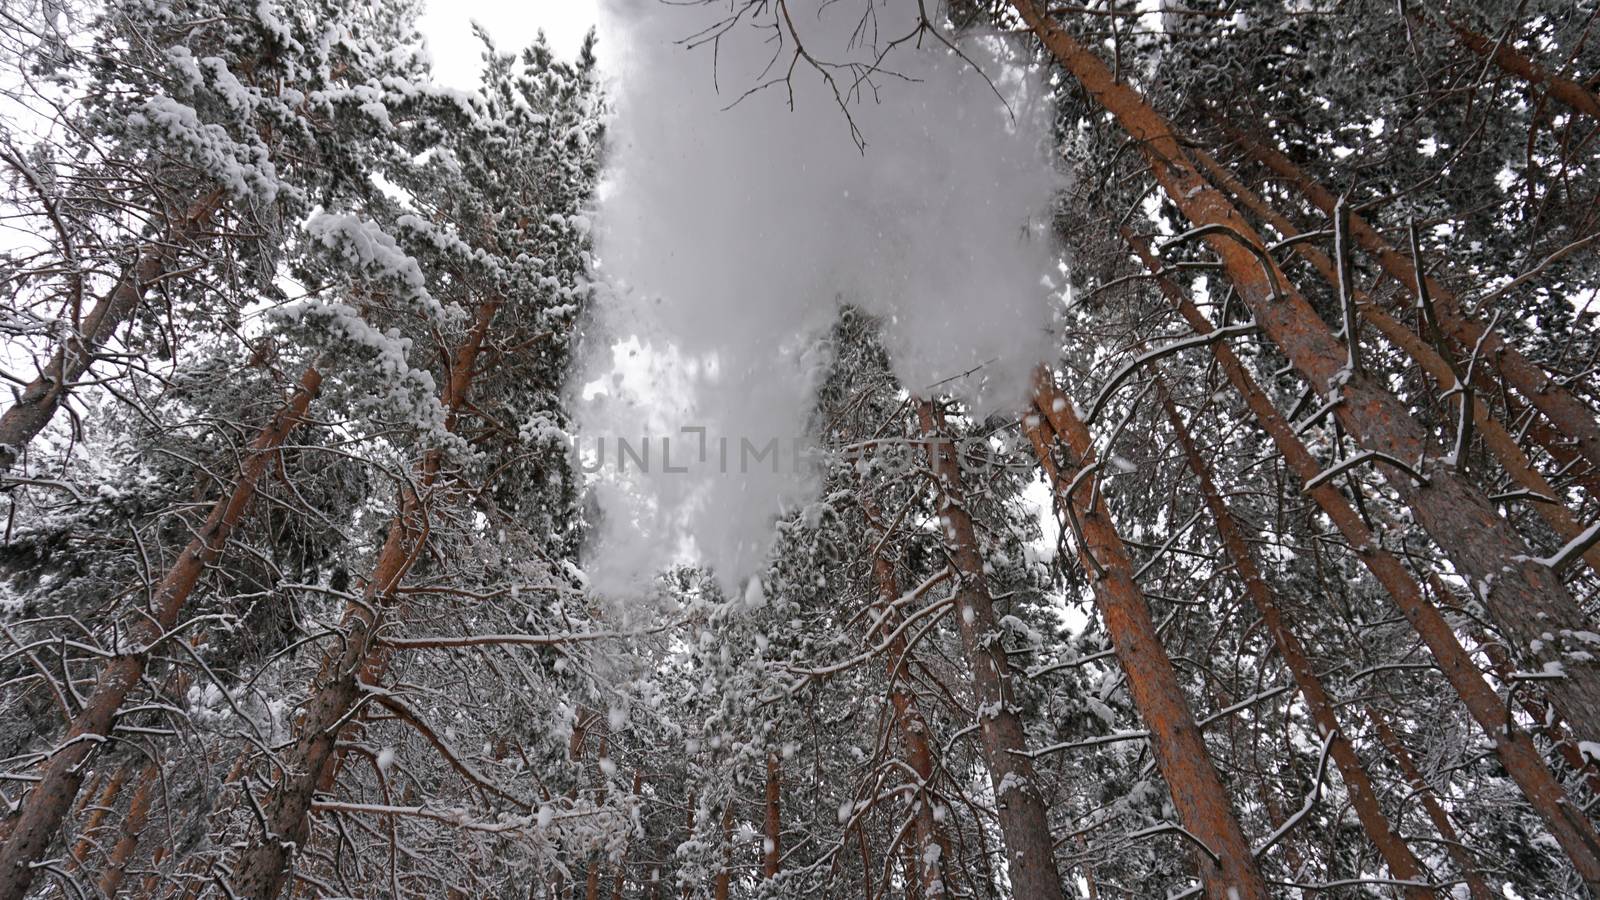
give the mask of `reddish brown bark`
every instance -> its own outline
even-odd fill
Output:
[[[107,857],[98,882],[102,893],[109,897],[114,897],[121,884],[128,863],[137,849],[148,819],[156,785],[161,773],[156,760],[152,759],[141,772],[122,823],[118,840]],[[172,675],[162,691],[169,696],[180,697],[186,695],[191,679],[188,670],[179,670]],[[198,647],[203,643],[203,635],[197,634],[190,640],[191,646]],[[118,773],[125,776],[129,769],[124,767]]]
[[[781,768],[780,757],[776,751],[768,751],[766,762],[767,772],[765,802],[763,857],[763,876],[768,879],[775,878],[780,871],[781,853]]]
[[[129,804],[129,808],[123,822],[120,836],[109,857],[98,882],[100,892],[107,897],[115,897],[125,876],[127,866],[135,851],[148,821],[160,772],[156,762],[152,761],[144,769]]]
[[[94,836],[111,810],[122,787],[128,778],[130,771],[128,765],[119,765],[105,782],[94,802],[87,818],[80,829],[80,836],[72,852],[73,860],[80,866],[92,851],[94,844]]]
[[[909,688],[910,666],[907,640],[898,630],[902,619],[895,604],[901,595],[893,563],[882,547],[887,535],[875,508],[865,506],[868,517],[873,524],[867,533],[879,548],[871,563],[880,617],[878,633],[890,636],[885,660],[896,727],[904,747],[905,761],[916,774],[920,783],[918,793],[910,800],[916,856],[914,861],[916,880],[925,898],[944,897],[948,883],[947,868],[951,856],[948,836],[934,814],[932,787],[934,771],[934,755],[929,742],[928,726]]]
[[[308,695],[310,699],[298,723],[296,741],[286,750],[281,769],[286,776],[272,787],[262,805],[268,834],[254,836],[234,868],[231,887],[237,894],[260,900],[276,900],[288,881],[296,848],[303,847],[309,838],[312,801],[328,768],[336,763],[335,747],[363,692],[363,675],[382,665],[375,634],[382,619],[398,612],[397,588],[425,547],[429,526],[423,495],[437,481],[444,458],[441,450],[425,454],[412,485],[403,489],[399,511],[391,523],[360,601],[348,604],[343,616],[344,636],[337,649],[325,652]],[[465,403],[478,356],[500,303],[497,298],[480,303],[467,335],[452,355],[440,402],[447,412],[446,428],[454,431]]]
[[[1557,753],[1573,772],[1582,773],[1591,794],[1600,797],[1600,767],[1586,759],[1567,732],[1560,717],[1542,697],[1531,691],[1517,691],[1518,703],[1531,720],[1535,730],[1550,741]],[[1504,648],[1479,630],[1471,634],[1490,661],[1490,670],[1503,684],[1513,682],[1514,668]],[[1428,585],[1438,597],[1450,596],[1447,589],[1436,575],[1429,574]]]
[[[1116,80],[1108,67],[1041,12],[1036,0],[1012,1],[1057,60],[1136,142],[1165,193],[1203,233],[1204,240],[1220,258],[1229,279],[1258,324],[1322,398],[1333,404],[1333,414],[1365,450],[1425,472],[1426,483],[1388,462],[1377,463],[1387,482],[1467,580],[1481,591],[1486,610],[1515,647],[1521,663],[1537,670],[1549,664],[1563,665],[1566,677],[1549,682],[1553,702],[1583,739],[1600,739],[1600,660],[1564,654],[1563,649],[1578,649],[1574,635],[1588,630],[1587,618],[1554,571],[1541,562],[1471,481],[1448,465],[1404,403],[1388,391],[1379,376],[1348,364],[1348,352],[1265,251],[1266,244],[1221,193],[1201,176],[1170,126],[1134,89]],[[1351,216],[1351,232],[1361,241],[1376,234]],[[1441,301],[1440,321],[1449,318]]]
[[[917,413],[923,436],[927,439],[929,463],[939,489],[938,512],[943,541],[956,573],[955,610],[963,646],[968,657],[984,755],[990,772],[1011,881],[1018,896],[1046,900],[1064,900],[1062,883],[1056,866],[1047,812],[1027,748],[1025,729],[1013,703],[1014,689],[972,519],[968,512],[958,456],[951,441],[942,435],[943,417],[930,401],[918,402]]]
[[[1576,81],[1552,72],[1518,51],[1506,40],[1494,40],[1472,30],[1457,22],[1449,21],[1449,27],[1463,44],[1481,57],[1488,58],[1503,71],[1517,77],[1531,85],[1544,88],[1550,96],[1573,109],[1600,120],[1600,96]]]
[[[1545,450],[1556,464],[1564,479],[1580,487],[1592,498],[1600,498],[1600,467],[1593,466],[1578,451],[1573,440],[1557,431],[1549,422],[1515,395],[1508,392],[1501,392],[1497,395],[1506,408],[1506,420],[1516,425],[1515,431],[1525,432],[1532,442]],[[1499,385],[1485,368],[1474,369],[1469,379],[1472,386],[1488,395],[1500,390]]]
[[[37,870],[32,867],[58,833],[64,815],[75,800],[85,775],[84,763],[92,751],[111,735],[120,707],[144,675],[150,652],[176,625],[183,606],[206,567],[216,560],[254,495],[257,484],[288,435],[300,423],[311,400],[319,391],[322,377],[315,367],[307,369],[298,387],[283,408],[250,444],[238,480],[228,494],[215,502],[207,518],[156,587],[150,604],[155,616],[134,618],[120,648],[123,654],[108,660],[101,668],[93,691],[73,720],[65,739],[52,754],[39,781],[24,799],[11,833],[0,850],[0,900],[22,900]]]
[[[1458,404],[1464,396],[1470,403],[1475,432],[1518,485],[1539,495],[1556,499],[1562,496],[1533,465],[1514,438],[1474,392],[1460,392],[1459,372],[1430,342],[1374,304],[1363,291],[1353,291],[1360,314],[1391,342],[1418,363],[1438,384],[1442,392],[1455,394]],[[1301,232],[1207,153],[1198,150],[1194,154],[1218,185],[1239,199],[1245,207],[1290,240],[1300,236]],[[1531,507],[1563,541],[1572,541],[1583,533],[1586,528],[1564,504],[1536,502]],[[1338,285],[1338,275],[1333,260],[1306,240],[1294,242],[1296,253],[1309,262],[1330,285]],[[1590,548],[1582,557],[1596,572],[1600,572],[1600,546]]]
[[[1326,481],[1307,492],[1342,535],[1429,648],[1439,668],[1491,742],[1494,752],[1536,813],[1541,816],[1584,880],[1593,888],[1600,885],[1600,837],[1552,775],[1530,737],[1523,730],[1507,727],[1511,720],[1507,708],[1485,679],[1447,622],[1403,563],[1386,549],[1343,495]],[[1228,381],[1239,392],[1293,473],[1307,484],[1322,471],[1319,464],[1225,342],[1215,341],[1209,347]],[[1197,333],[1210,334],[1215,329],[1191,300],[1166,278],[1142,241],[1129,239],[1134,250],[1151,270],[1159,289]]]
[[[97,770],[94,776],[85,784],[87,794],[81,794],[79,799],[72,811],[74,815],[82,815],[93,797],[102,787],[105,777],[105,772]]]
[[[1408,784],[1421,802],[1430,820],[1445,843],[1447,852],[1462,872],[1473,900],[1487,900],[1504,895],[1495,893],[1484,880],[1476,861],[1461,840],[1460,836],[1432,788],[1427,784],[1411,755],[1384,718],[1374,708],[1367,706],[1364,711],[1374,727],[1380,742],[1395,760]]]
[[[144,248],[106,296],[100,299],[84,319],[81,328],[62,342],[33,381],[26,385],[14,404],[0,418],[0,472],[8,470],[30,442],[46,426],[73,385],[84,376],[97,353],[140,304],[148,287],[163,278],[171,269],[181,247],[193,242],[221,205],[224,193],[217,188],[191,206],[179,220],[170,226],[165,240]]]
[[[1053,451],[1058,437],[1079,473],[1096,464],[1090,435],[1069,401],[1056,387],[1047,371],[1041,370],[1034,381],[1037,412],[1024,415],[1023,426],[1060,500],[1075,515],[1079,557],[1133,699],[1150,734],[1150,743],[1182,826],[1209,851],[1195,854],[1197,871],[1207,896],[1219,900],[1264,900],[1270,896],[1250,844],[1243,831],[1168,656],[1163,649],[1145,599],[1134,578],[1131,556],[1117,533],[1096,478],[1058,471]]]
[[[1464,311],[1456,295],[1434,278],[1424,275],[1422,281],[1434,303],[1440,328],[1462,347],[1477,348],[1485,359],[1492,360],[1503,380],[1549,419],[1559,433],[1573,441],[1576,449],[1593,466],[1600,469],[1600,425],[1593,410],[1494,332],[1490,331]],[[1284,154],[1230,124],[1223,127],[1247,154],[1295,186],[1315,207],[1331,217],[1339,198],[1304,172]],[[1382,268],[1400,283],[1413,287],[1418,284],[1418,274],[1409,256],[1400,252],[1359,215],[1352,214],[1349,219],[1352,238],[1379,261]]]
[[[1394,879],[1416,885],[1404,889],[1405,896],[1418,900],[1427,900],[1434,895],[1422,866],[1380,808],[1376,791],[1354,747],[1342,732],[1334,711],[1336,705],[1320,681],[1305,649],[1285,621],[1277,595],[1265,579],[1245,533],[1224,500],[1207,465],[1164,386],[1159,386],[1167,416],[1216,526],[1226,552],[1251,602],[1255,606],[1296,684],[1312,720],[1322,735],[1333,735],[1330,751],[1364,831],[1385,861]]]

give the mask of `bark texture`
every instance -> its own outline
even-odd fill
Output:
[[[1055,861],[1047,811],[1027,749],[1026,734],[1015,705],[1011,673],[1001,640],[1003,633],[993,607],[974,526],[966,502],[958,457],[952,442],[944,436],[942,416],[930,401],[920,401],[916,411],[928,449],[930,466],[939,489],[938,512],[945,548],[958,577],[955,605],[961,639],[969,661],[983,747],[992,782],[1010,879],[1018,896],[1048,900],[1064,900],[1065,895]]]
[[[125,644],[114,649],[119,653],[102,665],[93,690],[72,722],[65,738],[51,754],[40,779],[24,799],[8,837],[0,851],[0,900],[20,900],[25,896],[37,870],[33,867],[58,835],[64,815],[72,807],[86,774],[84,764],[92,752],[110,738],[121,706],[143,677],[151,652],[178,623],[179,614],[206,567],[217,559],[255,494],[256,487],[288,435],[302,422],[308,405],[321,387],[321,374],[309,367],[288,403],[252,441],[237,482],[226,496],[215,502],[207,518],[156,587],[151,604],[154,617],[140,617],[130,626]]]
[[[1351,355],[1272,260],[1264,242],[1227,199],[1198,172],[1170,125],[1133,88],[1116,80],[1107,65],[1044,14],[1036,0],[1012,2],[1054,57],[1137,143],[1158,183],[1220,258],[1227,275],[1257,323],[1319,395],[1332,404],[1340,424],[1377,460],[1397,461],[1427,478],[1424,482],[1389,462],[1376,462],[1391,487],[1474,588],[1524,666],[1537,671],[1552,663],[1563,667],[1567,677],[1550,682],[1551,699],[1583,740],[1600,740],[1600,660],[1565,654],[1564,649],[1581,650],[1573,636],[1589,630],[1587,618],[1554,571],[1537,559],[1518,533],[1501,517],[1477,487],[1447,463],[1405,405],[1385,387],[1380,377],[1351,364]],[[1377,235],[1357,217],[1350,216],[1351,233],[1364,245]],[[1450,304],[1440,301],[1440,321],[1466,321],[1447,314]],[[1548,378],[1537,372],[1545,391],[1542,398],[1555,396]],[[1600,454],[1600,431],[1596,431],[1596,452]],[[1594,427],[1585,408],[1582,419]]]
[[[1387,550],[1346,498],[1330,483],[1324,482],[1307,491],[1365,565],[1430,650],[1435,662],[1490,741],[1495,754],[1592,890],[1600,884],[1600,836],[1553,776],[1531,738],[1524,731],[1510,726],[1513,720],[1504,702],[1486,680],[1446,620],[1399,558]],[[1290,425],[1224,342],[1216,341],[1209,346],[1227,380],[1241,395],[1291,471],[1306,484],[1315,479],[1322,469]],[[1151,269],[1159,289],[1197,333],[1207,334],[1215,330],[1193,302],[1165,277],[1145,244],[1134,238],[1132,247]]]
[[[1131,557],[1116,530],[1094,471],[1096,463],[1090,435],[1066,396],[1056,388],[1050,375],[1042,369],[1035,378],[1035,402],[1039,410],[1025,415],[1023,425],[1061,503],[1075,520],[1079,558],[1093,588],[1096,602],[1133,699],[1147,727],[1159,769],[1168,787],[1182,827],[1206,849],[1194,855],[1205,896],[1219,900],[1266,900],[1270,895],[1222,780],[1213,765],[1203,737],[1170,660],[1162,646],[1145,598],[1135,581]],[[1067,449],[1071,473],[1056,465],[1056,438]]]

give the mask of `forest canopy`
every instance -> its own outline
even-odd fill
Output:
[[[481,75],[466,89],[446,82],[430,51],[419,0],[16,0],[0,7],[0,507],[0,900],[31,898],[1016,898],[1565,898],[1600,895],[1600,12],[1596,0],[609,0],[577,52],[502,45],[476,23]]]

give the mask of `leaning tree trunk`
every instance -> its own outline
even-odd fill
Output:
[[[1420,279],[1411,259],[1399,251],[1359,215],[1349,215],[1350,235],[1369,253],[1375,256],[1383,269],[1403,285],[1422,285],[1434,302],[1440,327],[1456,342],[1494,360],[1503,379],[1526,400],[1548,418],[1560,433],[1575,442],[1577,451],[1594,467],[1600,470],[1600,425],[1593,410],[1494,332],[1470,317],[1455,294],[1425,272]],[[1247,154],[1290,183],[1324,214],[1333,217],[1339,202],[1335,195],[1292,162],[1287,156],[1236,127],[1223,122],[1224,130]]]
[[[903,620],[896,605],[901,596],[894,565],[885,550],[889,526],[882,523],[876,508],[865,502],[862,508],[873,526],[868,533],[877,547],[871,562],[878,607],[881,611],[878,632],[889,636],[885,661],[895,724],[905,750],[905,762],[918,777],[918,789],[911,801],[912,830],[916,845],[915,876],[924,898],[938,898],[946,895],[948,882],[946,874],[951,858],[949,839],[934,810],[932,785],[935,769],[928,725],[909,688],[910,666],[908,642],[900,627]]]
[[[781,791],[782,785],[780,757],[776,751],[768,751],[766,759],[765,801],[763,827],[762,877],[769,880],[778,877],[781,863]]]
[[[1164,385],[1158,379],[1157,388],[1180,447],[1219,533],[1226,555],[1291,674],[1311,718],[1321,734],[1331,737],[1330,751],[1364,832],[1383,858],[1393,878],[1404,883],[1403,893],[1412,900],[1429,900],[1435,895],[1420,862],[1383,812],[1371,780],[1353,745],[1343,732],[1334,711],[1336,706],[1319,679],[1304,646],[1286,623],[1276,591],[1266,582],[1246,533],[1223,498],[1213,476]]]
[[[195,203],[170,229],[166,239],[142,248],[134,262],[125,269],[110,292],[89,311],[80,330],[64,338],[34,380],[25,386],[13,405],[0,418],[0,472],[8,471],[30,442],[47,425],[74,384],[82,378],[100,350],[122,324],[132,316],[149,287],[170,271],[181,246],[192,242],[222,203],[223,191],[217,188]]]
[[[1495,40],[1474,31],[1455,21],[1448,21],[1449,27],[1463,44],[1481,57],[1487,58],[1503,71],[1514,76],[1535,87],[1543,87],[1550,96],[1576,110],[1600,121],[1600,96],[1577,81],[1552,72],[1518,51],[1504,39]]]
[[[96,834],[113,808],[124,784],[133,770],[129,762],[117,766],[98,793],[94,801],[89,807],[89,815],[78,831],[79,837],[71,852],[71,863],[76,869],[83,866],[97,843]],[[92,786],[88,794],[83,795],[82,800],[87,801],[96,789]],[[76,812],[83,812],[83,805],[81,801]]]
[[[1478,865],[1466,846],[1432,787],[1426,782],[1411,755],[1384,718],[1370,705],[1365,707],[1366,715],[1373,725],[1380,742],[1394,759],[1413,794],[1418,797],[1451,857],[1461,869],[1472,900],[1492,900],[1497,896],[1484,880]]]
[[[1353,296],[1361,317],[1375,326],[1389,342],[1402,350],[1436,381],[1445,395],[1454,395],[1459,403],[1468,403],[1474,430],[1512,479],[1529,492],[1550,500],[1533,502],[1532,508],[1564,542],[1576,541],[1584,534],[1585,527],[1559,499],[1561,495],[1535,467],[1517,442],[1474,391],[1462,383],[1461,371],[1444,356],[1445,348],[1438,347],[1371,302],[1363,292],[1354,289]],[[1195,156],[1220,187],[1237,197],[1244,206],[1292,242],[1296,252],[1316,269],[1328,284],[1338,288],[1339,276],[1333,260],[1306,240],[1296,240],[1301,232],[1206,152],[1195,151]],[[1592,546],[1581,555],[1593,570],[1600,574],[1600,546]],[[1487,364],[1473,369],[1487,378]]]
[[[1079,557],[1135,704],[1148,729],[1158,768],[1167,784],[1182,827],[1205,851],[1194,854],[1205,895],[1216,900],[1263,900],[1271,896],[1222,782],[1212,763],[1201,732],[1157,632],[1146,601],[1135,580],[1131,557],[1117,532],[1094,471],[1097,464],[1087,428],[1074,411],[1070,400],[1058,391],[1048,371],[1041,369],[1034,380],[1037,410],[1023,415],[1023,426],[1075,531]],[[1071,454],[1076,473],[1060,471],[1052,451],[1055,437]]]
[[[118,839],[103,864],[98,882],[103,894],[113,898],[121,884],[128,863],[140,842],[154,797],[153,792],[161,773],[157,760],[152,758],[142,770],[123,819]],[[191,680],[189,670],[178,670],[171,675],[160,691],[163,695],[179,698],[186,696]],[[119,767],[112,782],[116,789],[109,785],[106,797],[114,797],[121,789],[132,769],[131,762]],[[198,634],[191,638],[191,646],[198,647],[203,641],[203,636]],[[114,800],[103,800],[104,806],[98,812],[107,812]],[[78,851],[75,855],[81,864],[86,858],[84,853]],[[87,843],[90,839],[87,827],[82,840]]]
[[[98,881],[99,890],[105,897],[115,897],[122,884],[129,863],[134,855],[147,824],[154,799],[154,793],[161,776],[157,762],[152,760],[144,769],[129,803],[129,807],[123,822],[119,838],[112,850]]]
[[[262,808],[266,833],[256,836],[237,859],[230,887],[236,894],[260,900],[276,900],[289,877],[295,851],[308,841],[313,798],[329,767],[335,764],[335,749],[363,691],[362,674],[373,667],[378,626],[397,604],[397,589],[425,547],[429,525],[422,495],[436,482],[443,463],[443,451],[431,450],[424,456],[413,484],[403,487],[399,512],[392,521],[361,600],[348,604],[343,617],[344,634],[338,648],[324,653],[296,737],[280,767],[286,775],[271,788]],[[450,358],[451,366],[440,401],[446,412],[446,429],[455,430],[475,372],[475,365],[500,302],[497,297],[479,305],[467,336]]]
[[[1325,480],[1307,491],[1352,548],[1428,647],[1437,666],[1461,698],[1469,713],[1484,731],[1498,759],[1592,890],[1600,887],[1600,835],[1549,770],[1529,734],[1515,727],[1507,706],[1486,681],[1455,633],[1405,565],[1383,545],[1344,496]],[[1217,339],[1209,347],[1226,378],[1240,394],[1289,467],[1306,484],[1314,484],[1322,468],[1296,435],[1293,425],[1279,412],[1227,344]],[[1135,252],[1150,269],[1159,290],[1198,334],[1210,334],[1215,330],[1196,305],[1167,278],[1144,243],[1125,233]]]
[[[962,481],[959,456],[950,440],[942,435],[943,418],[930,400],[916,404],[921,430],[928,443],[929,462],[939,490],[938,510],[942,539],[956,573],[955,611],[962,643],[969,662],[982,744],[993,787],[1010,879],[1017,896],[1037,900],[1065,900],[1046,809],[1031,759],[1027,754],[1025,729],[1016,709],[1010,671],[981,556]]]
[[[290,432],[301,423],[310,402],[320,389],[321,375],[315,367],[309,367],[287,404],[250,444],[239,479],[229,493],[215,502],[209,515],[155,589],[151,605],[155,616],[140,616],[130,627],[119,652],[102,666],[92,693],[72,720],[66,739],[50,754],[42,776],[22,802],[11,831],[0,851],[0,900],[22,900],[37,871],[34,867],[54,839],[85,778],[85,763],[94,749],[109,739],[124,701],[143,677],[151,652],[175,628],[182,608],[206,568],[218,558],[255,493],[258,483]]]
[[[1600,659],[1589,656],[1579,636],[1589,633],[1588,619],[1551,567],[1534,556],[1524,541],[1463,474],[1440,460],[1425,431],[1378,377],[1363,370],[1266,253],[1266,244],[1221,193],[1207,182],[1188,158],[1172,128],[1135,90],[1116,80],[1108,66],[1042,13],[1036,0],[1012,1],[1055,58],[1137,143],[1161,187],[1221,259],[1229,280],[1268,336],[1331,407],[1338,420],[1384,470],[1391,487],[1479,593],[1489,613],[1531,669],[1558,668],[1567,676],[1550,681],[1551,699],[1583,739],[1600,741]],[[1350,227],[1359,240],[1364,233],[1352,216]],[[1563,653],[1569,647],[1584,653]]]

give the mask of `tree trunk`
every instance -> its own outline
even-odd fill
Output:
[[[271,787],[263,807],[267,834],[255,836],[236,862],[231,887],[237,894],[259,900],[276,900],[288,880],[295,852],[309,840],[311,804],[327,768],[335,762],[335,746],[363,691],[362,674],[373,668],[377,627],[398,603],[395,591],[424,548],[429,528],[422,494],[436,482],[443,460],[442,451],[432,450],[423,457],[414,485],[403,487],[399,513],[393,519],[360,601],[347,605],[342,622],[345,633],[337,649],[325,652],[308,694],[310,698],[282,765],[283,779]],[[440,401],[447,412],[446,429],[455,430],[474,372],[474,366],[500,302],[497,297],[479,305],[467,336],[454,353]]]
[[[1076,524],[1078,553],[1133,699],[1147,727],[1158,768],[1167,784],[1181,825],[1206,851],[1195,854],[1197,870],[1206,895],[1214,900],[1263,900],[1271,896],[1196,722],[1168,656],[1163,649],[1145,599],[1135,581],[1132,562],[1110,516],[1097,478],[1074,478],[1096,464],[1089,432],[1046,370],[1041,370],[1035,378],[1035,402],[1039,409],[1023,416],[1023,425],[1061,503]],[[1059,471],[1052,450],[1056,436],[1069,451],[1078,473]]]
[[[1495,391],[1506,408],[1506,420],[1516,426],[1514,430],[1523,433],[1549,454],[1563,478],[1580,487],[1592,498],[1600,498],[1600,469],[1590,464],[1579,452],[1572,439],[1562,434],[1535,410],[1513,393],[1499,391],[1499,384],[1483,366],[1469,374],[1468,381],[1474,388],[1488,394]]]
[[[909,647],[906,638],[898,630],[902,619],[895,605],[900,593],[893,562],[886,554],[887,525],[882,524],[878,511],[869,504],[863,503],[866,514],[873,526],[867,532],[879,548],[872,560],[872,569],[881,617],[878,633],[890,636],[885,662],[896,726],[905,750],[905,761],[918,776],[919,788],[911,803],[911,812],[917,855],[915,862],[917,882],[924,898],[945,897],[948,881],[946,873],[951,856],[948,837],[934,813],[932,783],[935,767],[927,723],[906,685],[910,677]]]
[[[776,751],[769,751],[766,760],[767,775],[766,784],[763,853],[763,878],[773,879],[779,874],[781,857],[781,821],[780,814],[781,792],[781,772],[780,757]]]
[[[1549,95],[1571,108],[1596,119],[1600,119],[1600,96],[1591,91],[1578,82],[1549,71],[1511,46],[1507,39],[1495,40],[1471,30],[1456,21],[1448,21],[1449,27],[1463,44],[1478,55],[1489,59],[1500,69],[1535,87],[1543,87]]]
[[[1504,381],[1548,418],[1559,433],[1575,441],[1577,451],[1593,466],[1600,470],[1600,425],[1593,410],[1501,338],[1468,315],[1453,292],[1425,273],[1420,282],[1434,301],[1440,327],[1462,347],[1477,347],[1484,358],[1494,360]],[[1326,215],[1332,216],[1339,198],[1305,173],[1284,154],[1225,122],[1222,127],[1248,155],[1285,179]],[[1414,287],[1419,283],[1417,270],[1407,255],[1401,253],[1359,215],[1349,215],[1350,233],[1367,252],[1375,256],[1383,269],[1399,282]]]
[[[1065,900],[1054,856],[1047,812],[1027,748],[1025,730],[1012,699],[1014,693],[998,620],[995,615],[973,523],[966,506],[958,456],[952,443],[941,435],[943,419],[930,401],[920,401],[916,408],[922,432],[928,442],[929,464],[939,488],[939,520],[945,547],[958,578],[955,607],[962,641],[969,662],[983,748],[990,773],[1012,886],[1017,895],[1035,900]]]
[[[26,385],[14,404],[0,418],[0,473],[9,470],[31,441],[48,424],[69,390],[87,371],[99,350],[136,310],[148,287],[168,273],[181,245],[192,242],[221,205],[225,193],[217,188],[190,207],[179,221],[171,225],[167,239],[143,248],[133,263],[125,269],[110,293],[99,300],[84,319],[82,329],[64,339],[33,381]]]
[[[1365,712],[1375,729],[1381,743],[1397,763],[1407,783],[1423,805],[1426,813],[1445,844],[1448,853],[1461,870],[1469,888],[1472,900],[1491,900],[1504,894],[1495,894],[1484,880],[1475,859],[1461,841],[1460,836],[1433,790],[1425,780],[1410,754],[1384,718],[1372,706],[1366,706]]]
[[[1534,502],[1531,507],[1563,541],[1571,542],[1583,534],[1585,527],[1559,499],[1561,495],[1532,464],[1516,440],[1473,391],[1462,391],[1459,370],[1435,347],[1403,323],[1376,306],[1362,291],[1353,292],[1361,316],[1422,367],[1446,395],[1453,394],[1461,401],[1469,402],[1475,431],[1514,481],[1525,489],[1543,497],[1557,498],[1557,502]],[[1245,207],[1290,240],[1302,233],[1207,153],[1196,150],[1195,155],[1218,185],[1239,199]],[[1309,242],[1301,240],[1293,243],[1296,252],[1311,264],[1331,286],[1339,283],[1334,261]],[[1600,545],[1587,549],[1582,558],[1600,574]],[[1487,365],[1478,369],[1487,377]]]
[[[1546,699],[1529,691],[1518,691],[1518,703],[1534,724],[1534,729],[1548,740],[1562,760],[1574,773],[1581,773],[1591,795],[1600,796],[1600,770],[1595,763],[1585,759],[1582,751],[1567,732],[1558,713],[1551,709]],[[1513,680],[1514,669],[1503,646],[1480,632],[1472,635],[1490,663],[1490,671],[1505,684]],[[1429,586],[1438,594],[1447,596],[1446,589],[1436,576],[1429,574]]]
[[[320,390],[321,374],[311,366],[284,407],[250,444],[239,478],[229,494],[215,502],[208,517],[156,587],[151,605],[156,616],[136,618],[128,630],[127,640],[101,668],[93,692],[72,721],[67,737],[52,753],[41,778],[23,800],[12,831],[0,851],[0,900],[22,900],[36,871],[32,864],[38,861],[59,832],[63,816],[75,800],[85,775],[84,763],[93,750],[109,738],[121,706],[143,676],[151,650],[175,625],[185,602],[204,571],[220,555],[234,526],[240,521],[276,451],[302,419],[311,400]]]
[[[73,860],[79,867],[85,862],[95,845],[94,834],[100,827],[116,802],[119,792],[130,774],[130,767],[125,764],[117,767],[105,783],[89,812],[88,817],[79,830],[79,838],[72,851]]]
[[[122,883],[128,863],[132,858],[148,821],[149,813],[153,803],[155,788],[161,774],[156,762],[152,761],[144,769],[129,805],[119,839],[112,851],[98,882],[100,892],[107,897],[115,897]]]
[[[1422,866],[1379,807],[1377,794],[1356,750],[1343,733],[1334,712],[1335,701],[1327,694],[1302,644],[1286,623],[1275,591],[1267,584],[1244,530],[1232,514],[1166,388],[1158,379],[1157,388],[1178,442],[1215,523],[1229,561],[1265,625],[1294,680],[1314,724],[1323,736],[1333,735],[1330,751],[1364,831],[1388,866],[1392,879],[1415,884],[1404,888],[1405,895],[1413,900],[1428,900],[1434,896]]]
[[[1056,58],[1136,142],[1161,186],[1221,259],[1228,277],[1260,326],[1308,382],[1331,404],[1341,424],[1366,450],[1426,471],[1426,483],[1384,461],[1388,483],[1471,584],[1483,593],[1485,607],[1531,669],[1562,666],[1567,677],[1549,681],[1552,700],[1583,740],[1600,740],[1600,660],[1563,653],[1563,649],[1584,650],[1575,635],[1588,632],[1588,620],[1556,574],[1533,555],[1524,541],[1464,476],[1443,462],[1408,409],[1372,374],[1351,365],[1352,357],[1267,255],[1264,242],[1218,190],[1210,185],[1189,161],[1174,131],[1135,90],[1115,80],[1107,65],[1042,14],[1035,0],[1012,1]],[[1351,216],[1351,230],[1361,241],[1376,235]],[[1445,321],[1447,305],[1441,302],[1440,319]]]
[[[1430,650],[1437,665],[1489,739],[1498,758],[1592,890],[1600,885],[1600,836],[1550,772],[1536,746],[1525,732],[1509,726],[1512,720],[1504,702],[1488,684],[1445,619],[1401,561],[1384,547],[1343,495],[1332,484],[1324,482],[1307,491],[1381,585]],[[1226,343],[1217,340],[1209,345],[1225,376],[1245,401],[1294,474],[1307,484],[1322,471],[1321,467]],[[1165,277],[1145,243],[1125,234],[1133,248],[1155,276],[1158,288],[1197,333],[1207,334],[1215,330],[1193,302]]]

